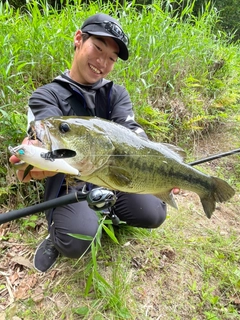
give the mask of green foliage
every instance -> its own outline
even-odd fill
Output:
[[[137,115],[141,108],[142,100],[147,99],[155,109],[159,109],[162,114],[168,115],[168,128],[171,132],[170,138],[177,137],[181,132],[190,135],[197,135],[199,131],[208,130],[209,126],[220,121],[232,111],[230,105],[236,104],[239,96],[237,85],[232,78],[232,73],[236,73],[236,68],[231,66],[233,57],[238,60],[239,46],[229,45],[224,34],[214,34],[215,24],[218,18],[215,12],[208,6],[202,15],[197,19],[192,14],[192,7],[186,8],[182,15],[184,19],[175,16],[171,17],[171,12],[163,12],[157,3],[151,6],[143,9],[138,17],[138,21],[142,32],[132,24],[131,33],[132,45],[134,60],[131,64],[131,69],[126,76],[125,83],[130,91],[141,94],[140,103],[136,103]],[[204,117],[204,121],[196,121],[200,111]],[[186,116],[190,122],[183,128],[182,123]],[[224,101],[221,110],[218,106],[220,101]]]
[[[87,250],[91,249],[91,258],[92,258],[86,267],[86,271],[87,277],[85,291],[85,296],[89,296],[93,287],[96,296],[90,308],[85,306],[76,308],[73,308],[73,313],[84,317],[85,320],[94,315],[94,319],[97,319],[98,314],[96,314],[94,308],[100,308],[103,310],[109,310],[109,309],[121,319],[131,319],[131,315],[126,306],[127,302],[124,298],[123,293],[126,286],[119,278],[117,271],[118,267],[114,268],[114,271],[112,283],[101,275],[99,271],[100,267],[97,260],[99,251],[101,250],[103,256],[105,253],[102,247],[101,241],[103,230],[114,244],[119,244],[115,234],[111,220],[106,220],[106,216],[102,217],[99,212],[99,226],[96,234],[94,238],[88,236],[77,234],[68,234],[75,238],[83,240],[90,241],[90,244]],[[77,263],[79,263],[81,259],[86,253],[86,252],[79,258]]]
[[[39,217],[36,215],[32,215],[24,219],[22,219],[21,228],[23,228],[25,230],[27,228],[33,228],[33,230],[36,226],[36,222],[38,221]]]

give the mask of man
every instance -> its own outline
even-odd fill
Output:
[[[51,83],[38,88],[29,99],[29,111],[28,116],[29,120],[38,120],[52,116],[72,115],[85,116],[96,116],[116,122],[132,130],[143,137],[147,138],[142,128],[134,120],[134,116],[129,95],[125,88],[105,79],[112,70],[118,59],[128,60],[128,38],[117,21],[108,15],[102,14],[97,14],[87,19],[76,33],[74,39],[74,45],[75,51],[71,68],[58,77]],[[34,267],[41,272],[45,272],[53,266],[60,254],[72,258],[78,258],[85,252],[89,245],[88,241],[76,239],[67,234],[71,233],[87,235],[94,237],[98,228],[98,219],[96,213],[88,207],[88,203],[84,201],[55,208],[46,212],[49,228],[49,235],[39,244],[34,257]],[[166,205],[153,195],[128,194],[121,192],[117,192],[117,200],[114,206],[114,213],[123,221],[132,226],[147,228],[156,228],[162,224],[166,217]],[[31,179],[41,179],[46,178],[45,193],[45,201],[64,195],[68,192],[73,192],[82,188],[84,183],[80,182],[77,186],[66,186],[64,175],[33,169],[23,181],[27,182]],[[25,138],[23,143],[39,144],[38,140],[29,140]],[[13,155],[9,161],[16,164],[19,160]],[[23,171],[18,171],[18,177],[23,180]]]

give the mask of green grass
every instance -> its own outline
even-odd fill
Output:
[[[0,190],[1,208],[3,212],[31,205],[42,200],[43,187],[41,182],[22,184],[17,181],[14,170],[8,164],[8,146],[19,144],[25,135],[27,103],[32,91],[39,86],[50,81],[62,71],[71,66],[74,33],[86,17],[100,11],[118,16],[125,30],[130,36],[130,60],[126,62],[118,61],[110,78],[126,86],[131,96],[138,121],[143,125],[150,138],[157,141],[167,141],[183,146],[191,160],[197,157],[206,157],[206,152],[214,153],[227,151],[239,147],[239,45],[214,28],[219,16],[206,5],[203,16],[196,18],[192,17],[190,5],[178,20],[170,11],[162,11],[159,1],[148,7],[136,7],[133,3],[120,7],[109,3],[91,2],[88,6],[76,1],[74,5],[68,5],[61,12],[49,7],[43,2],[33,1],[17,12],[0,1],[0,134],[1,148]],[[92,247],[91,252],[78,261],[62,258],[54,269],[44,276],[12,261],[14,255],[23,257],[31,262],[36,247],[47,231],[43,215],[24,218],[0,227],[2,274],[0,269],[0,306],[22,285],[27,297],[12,300],[2,313],[7,320],[17,316],[25,320],[44,319],[86,319],[91,320],[116,319],[147,320],[155,319],[208,320],[222,320],[239,319],[240,276],[239,271],[240,253],[239,232],[239,179],[240,175],[239,156],[232,156],[198,167],[203,171],[216,175],[228,181],[236,190],[236,196],[228,203],[219,206],[211,220],[205,217],[197,197],[185,193],[178,196],[179,212],[170,208],[166,222],[157,230],[136,229],[124,226],[113,229],[108,224],[108,235],[104,232],[101,242]],[[10,286],[13,275],[19,278]],[[221,69],[216,67],[224,59]]]

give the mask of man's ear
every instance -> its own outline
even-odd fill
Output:
[[[77,30],[74,37],[74,47],[75,49],[80,47],[80,46],[82,43],[82,32],[81,30]]]

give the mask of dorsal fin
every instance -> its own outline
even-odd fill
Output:
[[[181,159],[182,160],[184,161],[186,158],[186,152],[181,148],[177,146],[167,143],[161,143],[165,146],[170,150],[179,156]]]

